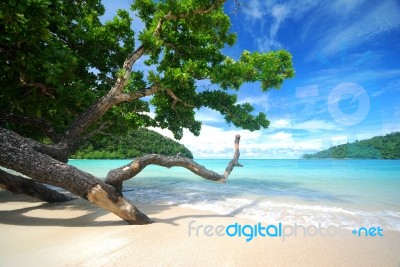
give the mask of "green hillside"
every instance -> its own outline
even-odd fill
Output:
[[[137,157],[149,154],[178,155],[178,152],[182,156],[193,158],[192,154],[186,147],[179,143],[156,132],[142,128],[143,129],[134,130],[129,132],[124,136],[120,136],[116,137],[108,136],[85,142],[75,154],[70,157],[74,159],[125,159]]]
[[[336,146],[330,148],[313,154],[306,154],[301,158],[310,159],[339,158],[372,159],[400,159],[400,132],[393,132],[395,133],[388,134],[384,136],[380,136],[374,137],[370,139],[358,141],[351,143],[344,144]]]

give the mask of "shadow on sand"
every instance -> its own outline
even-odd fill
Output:
[[[68,202],[60,203],[47,203],[28,197],[20,195],[14,195],[6,191],[0,191],[0,220],[0,224],[16,225],[23,226],[48,226],[71,227],[98,227],[122,225],[129,225],[116,216],[115,218],[98,220],[97,219],[110,213],[82,199],[76,199]],[[207,218],[225,218],[233,217],[238,214],[244,209],[251,206],[256,205],[259,200],[254,200],[252,203],[244,205],[238,208],[226,215],[211,214],[200,210],[194,210],[188,215],[173,216],[168,218],[162,218],[156,215],[176,207],[176,205],[138,205],[138,207],[152,219],[156,223],[162,223],[177,226],[179,225],[178,221],[190,218],[196,219]],[[21,206],[5,210],[1,203],[13,203],[12,206]],[[64,214],[73,211],[77,211],[77,216],[65,218]],[[45,211],[48,216],[35,215],[35,212]],[[15,205],[20,202],[22,205]]]

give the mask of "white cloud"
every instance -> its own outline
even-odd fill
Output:
[[[246,97],[242,98],[241,100],[237,102],[238,104],[249,103],[252,105],[261,107],[263,110],[264,111],[268,111],[270,108],[268,100],[269,100],[269,96],[265,94],[264,94],[260,96],[256,96]]]
[[[202,122],[225,122],[225,121],[223,117],[218,111],[212,110],[208,108],[199,108],[201,109],[196,111],[195,119]]]
[[[192,151],[195,158],[223,158],[230,159],[234,151],[234,138],[236,134],[241,134],[241,139],[240,148],[241,154],[241,158],[298,158],[310,151],[316,151],[322,148],[322,141],[318,138],[314,140],[294,140],[291,133],[285,132],[272,133],[267,130],[252,132],[246,130],[232,129],[224,129],[207,125],[204,125],[199,136],[195,136],[188,131],[184,129],[184,136],[179,142],[183,144]],[[168,137],[173,138],[172,133],[167,130],[157,129],[152,129]]]
[[[337,131],[342,129],[337,125],[331,122],[323,120],[319,120],[315,119],[301,122],[293,122],[288,119],[280,119],[278,120],[273,120],[270,126],[270,129],[276,129],[274,130],[282,129],[301,130],[305,130],[309,132],[314,132],[323,130],[332,131]]]
[[[331,140],[332,140],[332,141],[331,145],[334,146],[347,143],[348,141],[348,136],[333,136]]]
[[[282,44],[278,41],[274,39],[271,39],[270,35],[269,37],[259,37],[255,39],[257,44],[258,50],[263,51],[267,51],[274,50],[282,48]]]
[[[276,140],[284,140],[289,141],[287,140],[291,141],[292,139],[292,134],[284,132],[278,132],[274,134],[269,136],[271,139]]]
[[[297,1],[296,0],[288,1],[282,4],[281,1],[273,0],[266,1],[264,0],[251,0],[244,7],[244,13],[251,24],[257,23],[262,33],[268,33],[263,36],[254,36],[254,39],[260,51],[265,51],[283,48],[283,46],[277,38],[279,30],[286,20],[291,19],[297,20],[303,16],[308,11],[319,4],[319,1],[315,0]],[[252,31],[251,26],[248,30]]]
[[[243,10],[244,14],[248,17],[246,18],[250,20],[255,20],[262,19],[263,15],[264,7],[261,6],[261,2],[257,0],[249,0],[244,6]]]
[[[400,15],[400,9],[398,5],[395,1],[382,1],[373,8],[369,9],[367,14],[362,16],[361,19],[354,21],[347,27],[343,28],[343,24],[339,24],[327,31],[325,35],[313,50],[318,51],[328,56],[336,53],[340,50],[345,48],[348,49],[369,41],[372,39],[377,37],[381,32],[387,32],[400,26],[399,13]],[[349,18],[345,22],[350,23]],[[354,19],[353,15],[350,19]],[[334,7],[332,10],[336,10]]]
[[[315,0],[296,1],[296,0],[285,1],[271,0],[267,1],[261,0],[251,0],[244,6],[243,11],[250,25],[257,25],[260,33],[254,33],[254,27],[250,26],[247,29],[254,35],[253,39],[259,50],[263,51],[285,47],[286,45],[281,42],[278,37],[279,31],[286,21],[291,20],[295,22],[301,22],[298,33],[302,42],[307,37],[312,38],[315,46],[311,48],[312,53],[308,56],[308,60],[315,59],[317,54],[322,54],[328,56],[335,54],[340,51],[354,47],[370,41],[377,38],[380,33],[387,32],[399,27],[400,21],[398,18],[400,13],[400,5],[394,0],[387,0],[375,3],[371,5],[365,0],[341,0],[326,2]],[[323,27],[324,29],[321,35],[317,35],[307,36],[316,27]]]
[[[310,120],[301,123],[293,124],[291,127],[291,129],[298,129],[310,131],[325,130],[331,130],[329,131],[335,130],[339,130],[340,128],[335,124],[327,121],[321,120]]]
[[[286,119],[279,119],[277,120],[272,120],[271,125],[270,123],[270,128],[272,129],[276,128],[280,129],[281,128],[288,128],[290,125],[290,120]]]
[[[394,132],[399,132],[400,130],[400,124],[395,122],[385,122],[382,127],[381,133],[379,134],[383,135]],[[396,117],[399,117],[400,120],[400,114],[396,114]],[[374,133],[374,136],[378,134]]]
[[[335,0],[337,1],[332,1],[330,4],[330,8],[331,12],[343,15],[343,14],[347,14],[363,4],[366,0]]]
[[[270,32],[270,38],[274,40],[279,29],[281,23],[285,20],[289,13],[289,7],[283,4],[279,4],[272,7],[272,9],[271,14],[274,19],[274,22],[271,27]]]
[[[319,96],[319,92],[318,85],[310,85],[308,86],[296,87],[296,98],[305,98]]]

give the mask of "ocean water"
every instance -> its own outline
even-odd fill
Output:
[[[259,222],[312,225],[355,227],[381,227],[385,229],[400,230],[400,160],[266,160],[240,160],[244,167],[234,169],[225,184],[215,183],[202,178],[181,167],[165,168],[157,166],[149,166],[134,178],[124,183],[124,195],[135,203],[150,204],[170,204],[197,209],[208,210],[225,215],[233,215],[253,219]],[[70,160],[70,164],[101,178],[105,178],[109,170],[129,163],[129,160]],[[202,165],[219,173],[223,172],[229,160],[214,160],[196,160]]]

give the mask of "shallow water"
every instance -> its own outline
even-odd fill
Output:
[[[226,184],[221,184],[202,179],[184,168],[176,167],[169,169],[156,166],[149,166],[136,177],[124,183],[124,189],[128,191],[123,194],[133,201],[145,204],[174,204],[190,208],[210,210],[220,214],[230,214],[270,223],[282,222],[288,224],[320,224],[325,226],[332,225],[344,225],[350,228],[364,226],[380,226],[386,229],[400,230],[400,160],[241,160],[244,168],[235,168],[231,174]],[[129,163],[129,160],[72,160],[68,163],[101,178],[105,178],[109,170]],[[219,173],[223,172],[229,160],[214,160],[198,160],[199,163]]]

